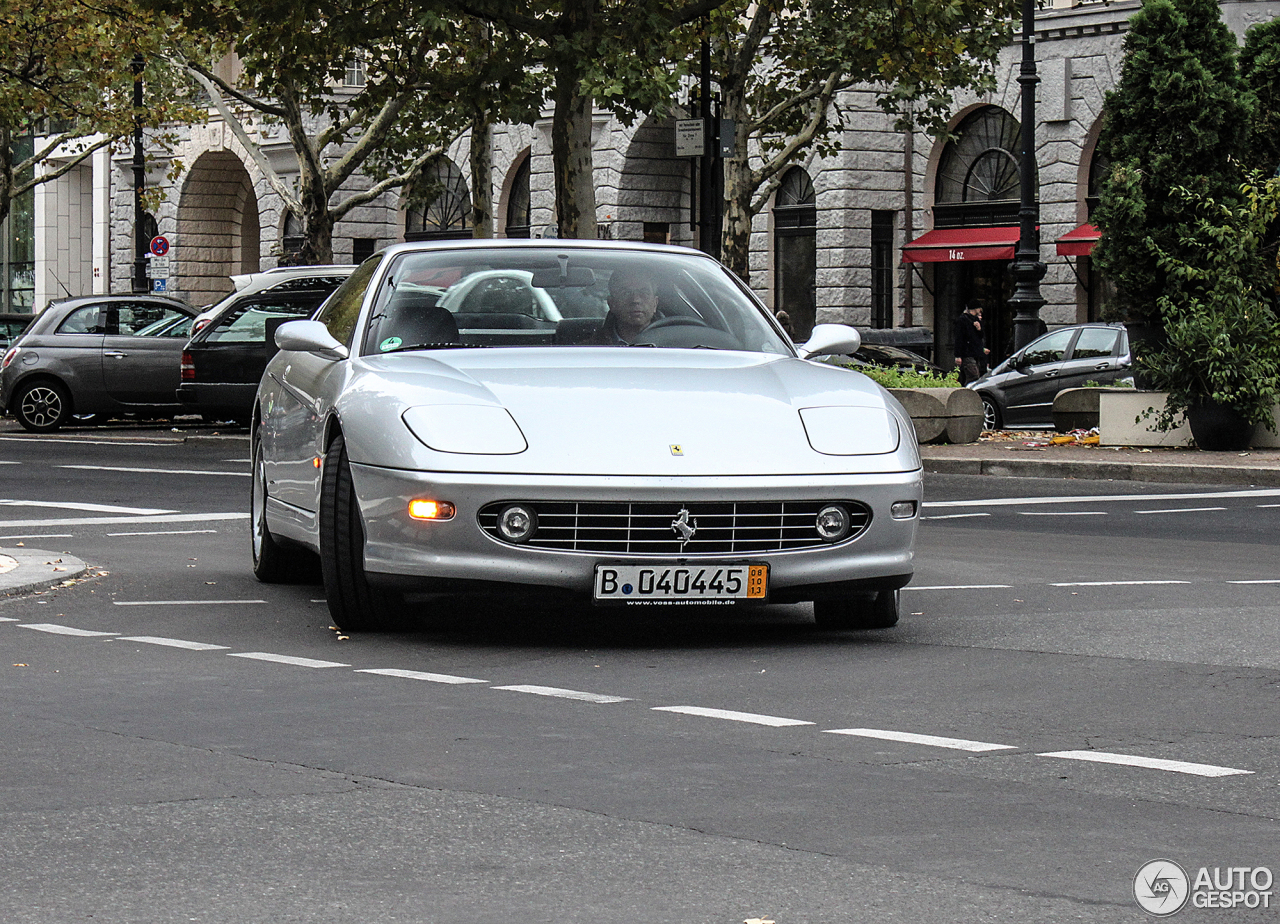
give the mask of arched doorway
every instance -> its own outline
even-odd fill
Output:
[[[642,241],[653,243],[691,243],[688,217],[689,159],[674,157],[674,124],[672,120],[649,117],[635,132],[628,145],[617,192],[617,202],[609,233],[614,239]]]
[[[413,189],[406,215],[405,241],[463,239],[472,237],[471,220],[471,198],[464,176],[458,167],[448,158],[441,157],[423,172]]]
[[[234,288],[230,275],[260,271],[260,233],[258,203],[248,171],[236,155],[228,151],[209,151],[195,161],[183,185],[178,206],[177,231],[172,253],[178,272],[178,293],[193,306],[212,304]]]
[[[935,176],[934,228],[1016,240],[1019,221],[1020,191],[1019,164],[1020,124],[1011,114],[997,106],[983,106],[962,120],[943,150]],[[954,248],[951,259],[935,263],[935,308],[934,319],[936,355],[949,362],[954,341],[954,327],[964,306],[974,301],[984,308],[984,330],[992,364],[1009,355],[1013,347],[1013,314],[1008,305],[1014,286],[1010,267],[1015,244],[1009,243],[1006,255],[993,256],[990,248]]]
[[[816,195],[810,175],[802,167],[792,167],[784,176],[776,194],[773,208],[775,311],[786,311],[789,316],[793,339],[800,344],[808,339],[816,320],[816,246],[817,224]]]
[[[510,238],[529,238],[531,229],[531,158],[528,152],[521,158],[512,176],[506,199],[505,218],[505,237]]]

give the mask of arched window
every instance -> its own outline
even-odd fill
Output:
[[[816,320],[816,242],[817,220],[816,197],[812,180],[803,168],[793,167],[784,176],[776,194],[773,212],[775,263],[775,310],[786,311],[790,321],[793,339],[797,342],[807,341]]]
[[[471,201],[468,187],[459,168],[447,158],[441,158],[425,170],[415,185],[407,212],[405,237],[406,241],[467,238],[471,236]]]
[[[530,158],[527,154],[516,169],[512,182],[507,202],[505,231],[507,238],[528,238],[530,234]]]
[[[996,106],[987,106],[971,114],[956,130],[956,137],[946,144],[938,168],[935,197],[935,227],[948,227],[1016,224],[1020,197],[1019,157],[1020,125],[1009,113]]]

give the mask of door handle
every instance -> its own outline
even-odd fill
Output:
[[[103,355],[110,358],[126,358],[128,354],[126,352],[116,351],[105,351]]]
[[[1051,370],[1045,372],[1045,378],[1051,377],[1055,377],[1059,375],[1059,370]]]
[[[1100,371],[1105,371],[1109,369],[1110,365],[1106,363],[1103,363],[1095,366],[1095,370]]]

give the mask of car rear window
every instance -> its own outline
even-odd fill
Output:
[[[63,320],[58,328],[57,333],[64,334],[106,334],[106,326],[105,311],[101,305],[91,305],[75,309]]]
[[[212,323],[202,339],[206,342],[265,344],[268,318],[283,318],[296,319],[309,317],[324,299],[325,295],[321,293],[311,298],[276,298],[268,297],[247,299],[235,305]]]

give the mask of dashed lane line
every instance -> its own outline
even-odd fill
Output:
[[[491,689],[516,692],[602,704],[626,702],[629,698],[535,685],[508,685],[495,687]]]
[[[81,465],[60,465],[59,468],[80,470],[151,474],[162,474],[192,476],[226,476],[249,477],[252,473],[243,471],[190,470],[111,466]]]
[[[99,504],[84,502],[70,502],[46,501],[23,499],[0,499],[0,506],[49,508],[71,510],[87,512],[141,515],[172,514],[178,512],[171,509],[133,507]]]
[[[1066,516],[1106,516],[1110,514],[1105,511],[1018,511],[1018,515],[1023,516],[1055,517]]]
[[[1223,507],[1203,507],[1199,508],[1175,508],[1144,510],[1138,510],[1132,511],[1137,515],[1163,514],[1178,513],[1192,513],[1226,511],[1228,508]]]
[[[93,637],[114,636],[120,634],[115,632],[92,631],[54,624],[45,624],[23,623],[19,627],[47,633],[77,637]]]
[[[236,512],[232,513],[202,513],[99,517],[65,518],[23,520],[8,520],[0,521],[0,529],[35,528],[45,528],[75,526],[150,524],[167,523],[224,521],[233,520],[247,520],[251,515],[247,512]]]
[[[223,650],[229,650],[229,646],[218,645],[170,638],[149,636],[120,636],[114,640],[121,641],[142,643],[194,651]]]
[[[112,605],[121,606],[180,606],[215,605],[267,604],[267,601],[260,599],[244,599],[242,600],[185,600],[141,601],[112,601]]]
[[[410,679],[446,684],[467,684],[488,683],[489,681],[467,677],[427,672],[399,669],[381,668],[379,669],[357,669],[355,672]]]
[[[323,668],[350,667],[351,665],[332,661],[281,655],[263,652],[230,653],[228,657],[249,659],[309,668]]]
[[[1222,777],[1234,775],[1250,775],[1255,771],[1204,764],[1085,750],[1066,751],[1041,753],[1036,756],[1058,758],[1129,766],[1208,777]]]
[[[1185,580],[1121,580],[1119,581],[1062,582],[1052,583],[1048,586],[1059,587],[1093,587],[1126,586],[1169,585],[1183,585],[1193,583]]]
[[[666,706],[662,707],[652,707],[653,711],[660,711],[755,724],[773,727],[802,726],[815,725],[813,722],[773,716],[719,709],[690,706]]]
[[[203,530],[179,530],[157,531],[141,531],[127,532],[107,533],[108,537],[151,536],[180,535],[213,534],[218,530],[205,529]]]
[[[74,534],[19,534],[15,535],[0,536],[0,541],[15,540],[40,539],[55,539],[74,538]]]
[[[971,584],[969,585],[938,585],[908,586],[901,589],[911,591],[963,590],[986,589],[1011,589],[1013,585],[1003,584]]]
[[[975,499],[954,501],[929,501],[922,504],[922,509],[1015,506],[1062,504],[1075,504],[1122,503],[1127,502],[1148,503],[1154,501],[1174,501],[1259,498],[1266,497],[1280,497],[1280,489],[1251,489],[1237,491],[1199,492],[1176,494],[1095,495]]]
[[[888,730],[860,728],[825,730],[824,733],[864,737],[885,740],[946,748],[978,753],[1002,750],[1017,750],[1016,746],[945,737]]]

